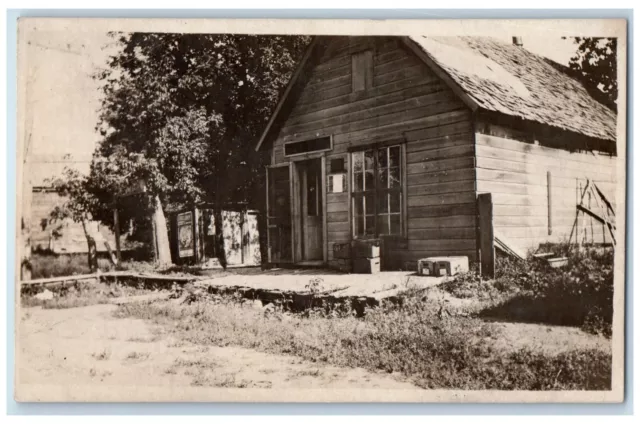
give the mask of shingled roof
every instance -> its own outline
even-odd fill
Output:
[[[583,84],[573,78],[558,65],[519,46],[505,43],[486,37],[437,37],[414,36],[410,37],[437,65],[443,69],[480,108],[509,115],[575,132],[588,136],[616,142],[616,113],[592,97]]]

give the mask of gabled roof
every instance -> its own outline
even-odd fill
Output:
[[[521,47],[486,37],[440,37],[412,36],[402,38],[403,42],[427,64],[472,110],[481,109],[547,125],[591,137],[615,142],[617,117],[615,112],[592,97],[583,84],[570,76],[566,68]],[[282,119],[278,119],[290,98],[295,86],[301,84],[300,79],[319,45],[317,36],[310,46],[290,81],[256,147],[257,151]]]

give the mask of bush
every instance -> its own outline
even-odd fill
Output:
[[[607,249],[570,250],[567,254],[567,247],[553,247],[568,256],[568,265],[563,268],[551,268],[543,261],[532,258],[526,261],[519,261],[505,257],[498,257],[496,265],[496,279],[488,281],[480,281],[476,272],[461,274],[452,281],[445,283],[440,287],[454,296],[462,298],[470,297],[494,301],[482,314],[488,316],[564,325],[581,326],[585,331],[610,337],[613,311],[613,250]]]
[[[577,350],[558,355],[550,355],[523,350],[507,353],[494,348],[492,326],[476,318],[459,317],[442,319],[437,316],[437,306],[418,295],[404,298],[400,306],[386,306],[368,310],[364,318],[360,319],[347,315],[342,318],[331,318],[312,314],[307,318],[293,315],[265,314],[262,309],[244,307],[233,303],[213,303],[201,302],[188,305],[179,305],[172,302],[148,304],[127,304],[119,307],[115,316],[148,319],[165,326],[177,336],[194,343],[220,346],[235,345],[280,354],[294,355],[310,361],[402,374],[421,387],[434,388],[525,390],[565,390],[569,389],[602,390],[610,388],[611,355],[599,351]]]

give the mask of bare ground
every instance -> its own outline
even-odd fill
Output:
[[[23,308],[20,312],[17,359],[16,382],[24,385],[87,386],[156,386],[187,387],[313,389],[357,389],[368,388],[391,389],[416,389],[412,384],[403,381],[398,375],[373,373],[360,369],[343,368],[307,362],[291,356],[274,355],[236,347],[214,347],[194,345],[175,340],[159,327],[155,327],[142,320],[113,318],[112,313],[116,305],[96,305],[80,308],[61,309]]]

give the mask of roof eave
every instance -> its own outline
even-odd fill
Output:
[[[318,38],[317,36],[312,39],[295,71],[290,79],[288,84],[268,122],[255,148],[256,152],[260,150],[261,146],[269,135],[277,118],[281,112],[283,107],[300,77],[302,75],[302,71],[305,67],[311,56],[317,44]]]

